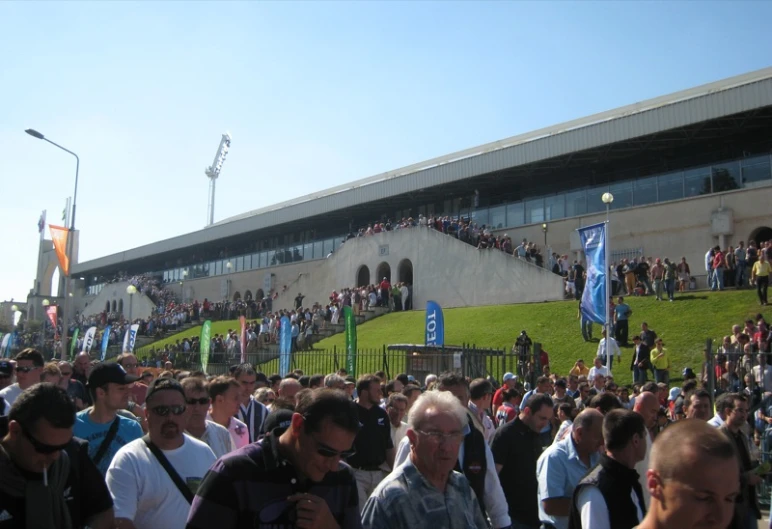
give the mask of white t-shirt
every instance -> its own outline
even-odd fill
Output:
[[[2,396],[6,402],[7,410],[10,411],[10,408],[22,392],[21,388],[19,387],[18,383],[14,383],[0,391],[0,396]],[[5,413],[7,416],[7,412]]]
[[[607,367],[603,366],[599,368],[594,366],[590,369],[587,380],[591,382],[595,380],[596,375],[602,375],[605,377],[609,377],[609,371]]]
[[[576,505],[581,517],[581,525],[582,529],[611,529],[608,508],[604,497],[599,489],[594,486],[585,486],[579,493],[576,501]],[[643,512],[637,496],[633,490],[631,494],[631,498],[636,508],[639,523],[643,518]]]
[[[172,480],[142,439],[137,439],[121,448],[114,457],[107,472],[106,482],[114,503],[115,518],[131,519],[137,529],[184,529],[190,506]],[[214,453],[206,444],[185,434],[183,446],[174,450],[164,450],[163,453],[180,476],[190,487],[194,493],[208,470],[216,460]]]
[[[236,447],[229,431],[222,426],[212,421],[205,421],[206,427],[205,431],[200,440],[208,445],[212,450],[217,459],[230,452],[236,450]]]

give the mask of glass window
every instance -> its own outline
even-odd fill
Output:
[[[333,243],[333,239],[327,239],[323,241],[323,252],[325,257],[332,251],[334,247]]]
[[[635,206],[650,204],[657,202],[657,176],[651,177],[634,181],[634,204]]]
[[[266,261],[266,266],[269,267],[275,266],[278,264],[276,258],[276,254],[275,250],[270,250],[266,252],[265,251]]]
[[[315,259],[320,259],[325,257],[327,255],[324,253],[323,246],[323,241],[315,241],[313,244],[313,254]]]
[[[249,254],[243,257],[244,261],[243,268],[245,270],[251,270],[252,268],[252,256],[253,255]]]
[[[747,184],[755,182],[770,180],[771,175],[770,170],[770,156],[763,156],[754,158],[746,159],[742,161],[742,180],[743,184]]]
[[[544,200],[541,198],[537,199],[533,199],[525,201],[526,224],[536,223],[540,223],[544,221]]]
[[[737,189],[741,188],[741,179],[739,162],[735,161],[717,165],[712,167],[712,184],[713,192],[719,192]]]
[[[222,270],[222,261],[219,260],[214,262],[215,266],[214,271],[215,269],[215,275],[222,275],[223,271]]]
[[[506,225],[509,227],[513,227],[520,226],[524,224],[524,206],[523,202],[514,202],[516,203],[511,203],[506,206]]]
[[[605,211],[605,205],[602,201],[602,195],[609,190],[608,186],[604,185],[602,186],[592,187],[587,190],[587,213],[596,213]],[[616,201],[616,195],[615,197],[615,203]]]
[[[164,271],[163,274],[163,282],[166,283],[168,282],[169,278],[168,271]]]
[[[565,194],[566,217],[572,217],[587,214],[587,195],[586,190],[580,190],[571,192]]]
[[[239,272],[243,271],[243,257],[239,256],[240,257],[233,258],[232,261],[232,269],[230,269],[234,272]]]
[[[260,255],[259,253],[255,253],[251,255],[251,269],[256,269],[260,268]]]
[[[479,208],[474,211],[472,216],[474,221],[478,226],[487,225],[489,224],[489,212],[488,208]]]
[[[711,193],[711,167],[702,167],[684,171],[684,197],[690,197],[703,195]]]
[[[632,207],[633,203],[632,191],[633,191],[633,181],[627,181],[610,185],[609,192],[613,195],[614,199],[611,205],[611,209],[619,209]]]
[[[545,197],[545,220],[555,220],[565,218],[565,196],[561,194]]]
[[[316,257],[313,252],[313,244],[311,243],[306,243],[303,247],[303,254],[305,259],[308,260],[313,259]]]
[[[489,209],[489,223],[493,229],[500,229],[506,227],[506,211],[505,206],[499,206],[493,207]]]
[[[658,198],[659,202],[679,199],[683,199],[684,193],[683,172],[676,172],[663,175],[657,176],[658,190]]]

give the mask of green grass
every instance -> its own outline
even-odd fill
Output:
[[[186,330],[150,344],[142,347],[137,350],[137,356],[143,358],[149,355],[151,349],[159,350],[164,348],[165,344],[173,345],[178,340],[185,338],[200,337],[201,331],[201,326],[199,325]],[[212,322],[211,333],[212,338],[216,334],[224,334],[230,329],[239,331],[240,327],[239,320],[227,320],[223,321]]]
[[[526,330],[535,342],[540,342],[549,354],[553,372],[565,375],[579,357],[590,363],[597,350],[597,341],[586,343],[582,338],[577,317],[577,303],[572,301],[546,303],[448,309],[444,311],[445,321],[446,345],[473,344],[482,348],[510,348],[521,330]],[[625,299],[634,311],[630,321],[630,335],[640,332],[640,325],[644,320],[663,340],[672,360],[671,378],[679,378],[682,369],[687,366],[692,367],[698,374],[702,364],[702,352],[707,338],[718,340],[731,332],[731,326],[761,312],[754,291],[690,292],[676,298],[676,302],[658,302],[651,296]],[[423,310],[385,315],[358,327],[358,349],[380,349],[384,344],[407,343],[423,343]],[[631,384],[629,367],[632,351],[632,347],[623,350],[621,366],[615,361],[613,372],[617,383]],[[344,349],[344,337],[342,333],[324,340],[315,345],[316,349]],[[183,337],[200,335],[200,327],[195,327],[144,348],[160,347]],[[221,333],[238,326],[238,321],[213,322],[212,334]],[[594,337],[600,337],[600,326],[594,326]],[[390,371],[395,374],[400,367],[395,366]],[[272,369],[271,365],[265,367],[266,372]]]

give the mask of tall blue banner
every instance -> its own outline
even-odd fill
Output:
[[[103,333],[101,345],[101,361],[104,361],[109,341],[110,334],[111,330],[111,326],[109,324],[105,329]]]
[[[440,347],[444,345],[444,319],[442,309],[438,303],[431,300],[427,302],[425,325],[425,345]]]
[[[280,321],[279,344],[279,374],[283,377],[288,374],[290,369],[291,353],[292,332],[290,320],[287,316],[283,316]]]
[[[606,291],[606,277],[608,269],[606,261],[606,223],[602,223],[578,229],[586,259],[587,267],[586,271],[587,277],[580,304],[581,313],[590,320],[596,323],[605,324],[608,307],[608,297]]]

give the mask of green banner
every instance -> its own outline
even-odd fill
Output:
[[[79,327],[78,329],[77,327],[72,336],[70,350],[70,358],[71,362],[74,358],[75,354],[75,349],[77,345],[77,340],[79,333]],[[63,351],[66,346],[65,344],[64,344],[62,344],[62,347]]]
[[[357,342],[356,320],[352,308],[348,306],[344,306],[343,311],[345,326],[346,367],[348,374],[352,376],[356,376],[356,364]]]
[[[200,340],[200,359],[202,371],[206,372],[207,370],[209,360],[211,341],[211,321],[208,320],[203,323]]]

